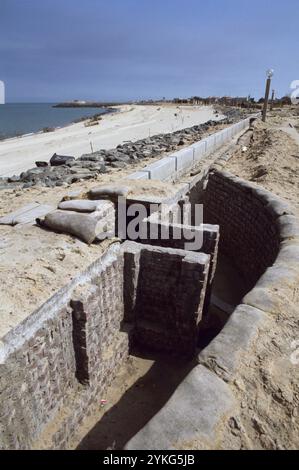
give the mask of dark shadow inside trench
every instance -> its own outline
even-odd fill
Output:
[[[110,449],[117,450],[122,449],[129,440],[164,406],[176,389],[192,369],[195,365],[195,359],[187,360],[183,358],[171,357],[165,354],[159,353],[153,353],[139,347],[135,347],[131,352],[131,355],[141,359],[154,361],[150,369],[133,384],[122,396],[119,401],[112,406],[94,426],[82,440],[76,449],[81,450],[103,450]]]

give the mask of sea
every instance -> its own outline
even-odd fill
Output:
[[[53,128],[62,127],[82,118],[86,117],[90,117],[96,114],[104,114],[108,112],[107,108],[54,108],[55,103],[8,103],[0,106],[0,140],[13,137],[37,132],[47,128]]]

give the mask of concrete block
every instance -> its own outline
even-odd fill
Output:
[[[230,129],[228,128],[221,130],[222,135],[223,143],[225,143],[231,138]]]
[[[214,138],[215,136],[215,148],[219,148],[222,144],[223,142],[223,132],[221,131],[216,133],[215,132]]]
[[[194,161],[195,163],[201,160],[204,156],[206,152],[207,146],[207,145],[206,141],[201,141],[192,145],[191,147],[193,147],[194,151]]]
[[[205,137],[206,147],[206,151],[207,153],[211,153],[216,147],[215,140],[215,135],[212,134],[206,138]]]
[[[149,179],[164,180],[170,179],[171,177],[175,175],[176,169],[176,160],[170,157],[166,157],[144,168],[144,171],[148,171],[149,173]]]
[[[169,158],[171,158],[175,159],[176,165],[175,169],[178,171],[192,167],[194,163],[194,151],[193,147],[188,147],[174,154],[169,156]]]
[[[196,445],[203,448],[209,443],[212,447],[216,440],[217,426],[235,409],[235,401],[229,386],[212,372],[203,366],[199,365],[193,369],[179,386],[166,404],[125,446],[125,450],[154,450],[185,449],[192,442],[196,442]]]
[[[239,305],[231,315],[228,321],[222,330],[215,338],[198,356],[198,362],[212,370],[220,377],[227,382],[231,382],[241,364],[243,357],[248,351],[255,339],[257,339],[259,330],[265,323],[267,319],[266,314],[260,310],[247,305]]]
[[[138,180],[143,179],[149,179],[149,172],[145,170],[143,171],[144,170],[133,173],[127,177],[125,178],[128,179]]]

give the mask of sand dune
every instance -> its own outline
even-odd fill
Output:
[[[83,123],[73,124],[49,133],[41,133],[10,139],[0,142],[0,176],[9,176],[19,173],[35,166],[35,161],[40,160],[48,161],[54,153],[69,155],[78,157],[85,153],[91,153],[91,144],[94,151],[101,148],[105,149],[112,148],[129,140],[134,141],[154,134],[171,132],[180,129],[205,122],[210,119],[217,119],[212,107],[166,105],[161,106],[155,105],[146,106],[136,105],[127,105],[116,107],[117,113],[104,116],[99,125],[92,127],[85,127]]]

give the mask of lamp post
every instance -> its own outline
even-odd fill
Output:
[[[271,80],[274,74],[274,73],[273,69],[269,69],[268,71],[267,69],[267,76],[266,87],[264,104],[262,116],[262,121],[265,122],[266,120],[267,109],[268,105],[270,89],[271,85]]]

